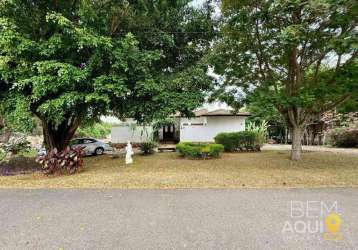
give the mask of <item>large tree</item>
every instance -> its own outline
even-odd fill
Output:
[[[293,0],[260,0],[248,1],[224,0],[221,7],[223,23],[221,28],[222,36],[214,50],[213,64],[216,72],[224,76],[225,81],[222,85],[222,93],[230,95],[239,89],[249,95],[252,91],[259,92],[280,112],[291,129],[293,138],[291,156],[292,161],[300,159],[302,134],[305,126],[315,116],[340,105],[358,91],[357,68],[358,45],[357,40],[358,6],[356,0],[319,0],[315,1]]]
[[[187,1],[75,1],[40,1],[5,0],[0,2],[0,76],[3,101],[12,105],[7,105],[6,113],[11,114],[32,114],[38,117],[42,122],[45,144],[50,148],[64,149],[81,123],[98,119],[101,115],[114,114],[120,117],[133,117],[143,123],[180,111],[186,114],[203,102],[206,90],[210,89],[210,80],[206,74],[206,66],[200,63],[202,55],[205,51],[213,34],[210,16],[211,8],[195,9],[189,6]],[[202,33],[189,33],[193,30],[202,29]]]

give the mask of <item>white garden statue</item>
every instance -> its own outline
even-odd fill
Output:
[[[134,154],[131,143],[129,142],[131,141],[128,141],[127,146],[125,148],[126,152],[125,163],[128,164],[132,164],[133,162],[132,155]]]

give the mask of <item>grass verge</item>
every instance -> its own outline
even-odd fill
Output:
[[[303,154],[303,159],[297,163],[289,160],[289,152],[281,151],[264,151],[260,153],[224,153],[221,158],[208,160],[190,160],[179,157],[177,153],[159,153],[149,156],[134,155],[134,165],[126,166],[123,158],[113,159],[107,156],[85,158],[85,170],[78,175],[47,177],[40,173],[24,175],[0,177],[0,188],[144,188],[244,188],[248,187],[263,188],[290,187],[317,187],[358,186],[358,157],[342,154],[336,154],[320,152],[308,152]]]

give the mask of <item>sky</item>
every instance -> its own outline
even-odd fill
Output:
[[[206,0],[194,0],[192,1],[193,5],[198,6],[202,5]]]

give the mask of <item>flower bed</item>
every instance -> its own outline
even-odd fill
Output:
[[[220,144],[211,144],[195,143],[183,142],[185,143],[180,143],[175,146],[177,150],[182,156],[195,159],[201,159],[216,158],[220,156],[220,153],[224,151],[224,146]]]

